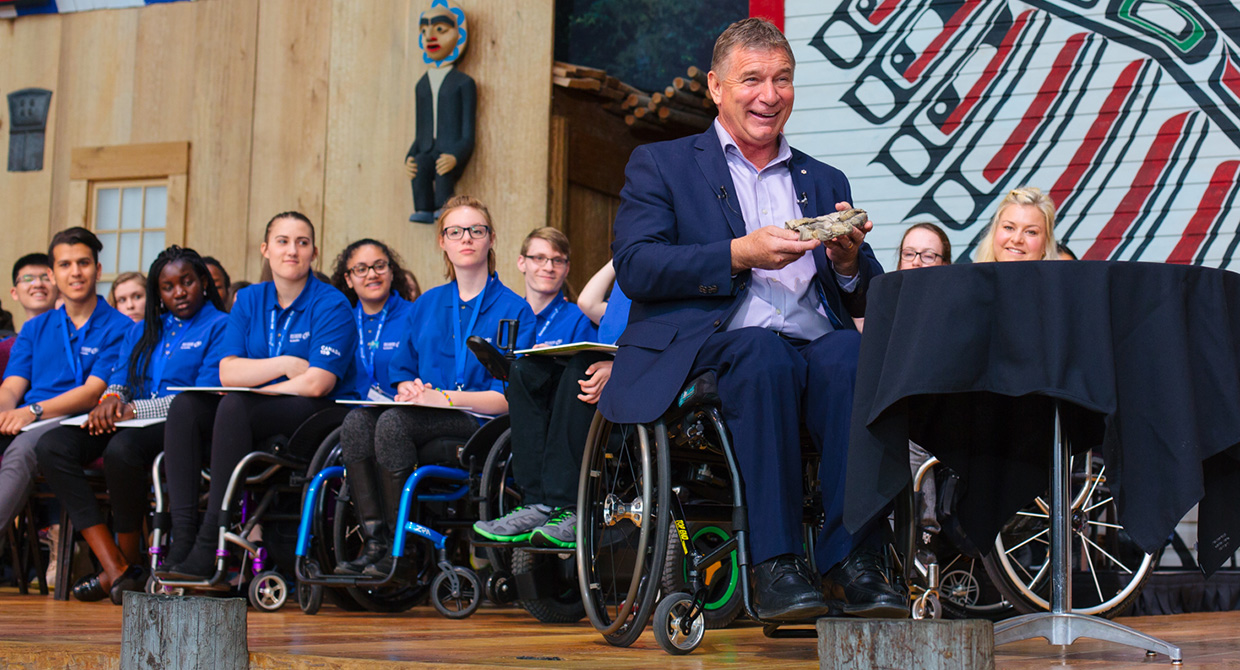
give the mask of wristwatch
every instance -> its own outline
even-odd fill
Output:
[[[38,403],[33,403],[27,407],[34,416],[36,420],[40,420],[43,414],[43,410],[42,406]]]

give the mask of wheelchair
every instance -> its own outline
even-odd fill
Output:
[[[586,444],[578,488],[577,565],[580,591],[589,620],[612,646],[629,646],[638,639],[653,614],[655,639],[668,654],[689,654],[701,643],[706,629],[726,626],[743,611],[762,626],[769,637],[812,637],[816,632],[787,622],[764,621],[756,616],[747,569],[749,565],[747,509],[730,437],[721,417],[714,373],[706,373],[687,382],[674,406],[652,424],[617,426],[596,414]],[[806,543],[811,548],[822,513],[817,484],[817,453],[812,447],[803,448]]]
[[[400,501],[392,548],[392,556],[399,559],[383,577],[333,575],[335,564],[353,559],[361,553],[364,542],[351,502],[348,479],[340,458],[339,427],[324,439],[311,463],[312,475],[303,492],[294,563],[298,586],[298,601],[304,613],[316,614],[326,593],[342,592],[364,609],[374,612],[402,612],[430,598],[433,606],[447,618],[468,618],[480,606],[484,591],[481,578],[469,565],[471,553],[467,532],[476,519],[482,467],[494,452],[502,455],[508,451],[508,416],[493,417],[467,440],[440,438],[430,441],[419,452],[426,461],[407,478]],[[410,536],[430,544],[410,541]]]
[[[147,593],[180,594],[187,590],[226,592],[236,588],[247,594],[249,602],[259,611],[273,612],[282,608],[290,596],[288,568],[292,566],[292,529],[299,520],[297,507],[315,445],[343,420],[346,409],[334,407],[318,411],[287,437],[278,437],[265,441],[264,448],[247,454],[230,474],[221,513],[215,574],[204,580],[168,580],[155,577],[165,551],[164,544],[171,522],[163,489],[163,453],[159,455],[151,468],[156,500],[150,555],[151,576],[147,584]],[[209,480],[213,474],[204,470],[203,477]]]
[[[468,536],[474,521],[501,516],[520,504],[521,494],[510,474],[509,416],[493,417],[467,440],[440,437],[419,449],[425,461],[407,479],[398,512],[392,555],[400,559],[384,577],[332,575],[335,564],[358,557],[364,543],[350,503],[348,479],[341,464],[338,429],[324,440],[310,466],[313,474],[303,497],[295,565],[300,605],[307,614],[317,613],[325,594],[343,592],[367,610],[378,612],[404,611],[428,598],[442,616],[461,619],[474,613],[484,597],[496,604],[518,603],[543,622],[576,621],[582,617],[573,574],[556,580],[555,569],[570,560],[549,561],[534,548],[486,542]],[[473,335],[468,342],[471,351],[495,378],[506,381],[515,343],[516,322],[501,322],[497,339],[504,351]],[[485,551],[490,573],[484,581],[468,564],[476,548]]]

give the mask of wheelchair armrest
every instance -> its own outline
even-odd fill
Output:
[[[467,346],[491,376],[501,381],[507,382],[512,361],[508,358],[498,349],[483,338],[476,335],[470,335],[467,340]]]

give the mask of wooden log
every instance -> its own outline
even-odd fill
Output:
[[[704,95],[706,89],[705,85],[694,80],[681,77],[677,77],[673,79],[673,85],[676,89],[700,95]]]
[[[599,69],[578,65],[556,61],[552,66],[562,68],[578,77],[587,77],[603,81],[607,79],[607,75],[605,71]]]
[[[167,596],[128,591],[124,599],[120,666],[122,670],[177,668],[187,670],[203,669],[246,670],[249,666],[246,617],[246,600],[239,598],[211,598],[199,596]]]
[[[553,84],[567,88],[582,90],[599,91],[602,85],[600,81],[594,79],[580,78],[572,78],[553,76]]]
[[[704,130],[707,127],[712,123],[714,117],[703,114],[693,113],[667,107],[660,107],[657,111],[657,115],[660,120],[677,123],[687,126]]]
[[[903,670],[994,670],[994,646],[993,623],[982,620],[876,620],[823,618],[817,621],[819,661],[821,670],[861,670],[899,668]]]
[[[625,83],[614,77],[608,76],[604,82],[604,85],[610,88],[624,91],[629,94],[635,93],[638,94],[645,94],[644,92],[637,88]]]
[[[667,132],[667,129],[658,124],[642,119],[637,118],[634,114],[629,114],[625,116],[625,124],[633,128],[637,129],[658,130],[663,132]]]
[[[648,116],[655,116],[648,107],[640,106],[633,109],[632,113],[636,118],[641,119],[645,118]]]
[[[701,69],[695,66],[689,66],[687,69],[687,73],[688,77],[698,82],[704,86],[708,86],[707,71]]]
[[[639,108],[643,108],[649,105],[650,101],[650,96],[638,93],[631,94],[624,100],[623,105],[626,109]]]
[[[713,102],[708,98],[701,97],[676,88],[673,86],[669,86],[664,91],[665,97],[668,101],[690,109],[709,109],[713,108]]]

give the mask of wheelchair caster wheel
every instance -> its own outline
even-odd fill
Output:
[[[297,596],[299,605],[304,614],[311,615],[317,614],[323,604],[324,588],[322,585],[313,585],[299,582],[297,586]]]
[[[686,593],[680,592],[667,596],[659,604],[654,613],[654,630],[656,641],[668,654],[679,655],[689,654],[699,646],[704,636],[705,622],[701,607],[690,619],[690,615],[694,608],[693,597]]]
[[[479,606],[482,598],[482,585],[476,573],[471,569],[460,566],[453,566],[451,572],[441,571],[434,579],[431,586],[431,601],[436,610],[446,617],[454,619],[465,618],[473,614]]]
[[[153,575],[149,575],[145,585],[145,593],[153,595],[164,595],[179,596],[184,594],[184,589],[179,587],[163,587],[160,583]]]
[[[915,599],[912,605],[911,612],[911,617],[916,620],[929,619],[936,620],[942,618],[942,612],[941,603],[937,593],[927,591]]]
[[[507,605],[516,601],[516,590],[512,575],[505,571],[499,570],[490,575],[486,580],[485,591],[487,599],[498,605]]]
[[[248,591],[249,601],[256,609],[266,612],[274,612],[282,608],[288,598],[288,584],[284,577],[275,571],[265,571],[256,575],[250,583]]]

